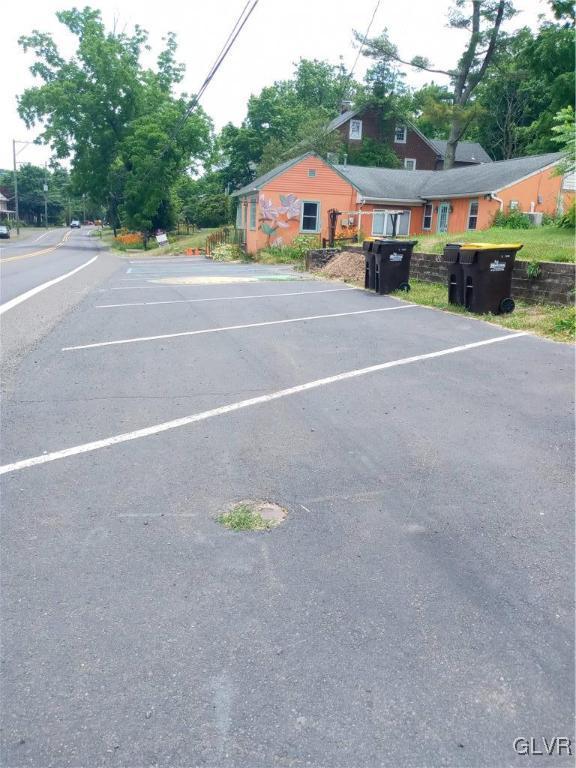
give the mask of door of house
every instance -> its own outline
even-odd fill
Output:
[[[438,208],[437,231],[440,233],[448,231],[449,209],[449,203],[442,203]]]

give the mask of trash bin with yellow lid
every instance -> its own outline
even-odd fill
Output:
[[[472,243],[460,244],[458,261],[461,269],[461,303],[468,309],[474,312],[499,314],[512,312],[516,305],[511,295],[512,274],[516,253],[524,246],[520,243]]]

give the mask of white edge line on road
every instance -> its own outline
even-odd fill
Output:
[[[20,295],[1,305],[0,306],[0,315],[48,288],[70,277],[93,263],[99,257],[97,255],[83,264],[67,273],[40,285]]]
[[[241,296],[227,296],[195,299],[184,299],[126,303],[98,305],[94,308],[114,308],[140,306],[149,306],[170,304],[189,303],[206,302],[236,300],[243,300],[280,297],[339,292],[360,290],[353,288],[339,288],[335,289],[328,289],[269,294]]]
[[[42,464],[101,449],[138,439],[151,436],[253,406],[265,403],[339,382],[392,368],[417,362],[441,357],[529,335],[525,332],[519,332],[453,347],[429,353],[400,359],[338,374],[249,399],[240,401],[148,427],[87,443],[8,464],[0,467],[0,475]]]
[[[61,348],[63,352],[98,348],[144,342],[161,340],[237,330],[317,320],[344,317],[396,310],[417,308],[421,305],[409,304],[405,304],[397,306],[347,312],[308,316],[255,323],[205,329],[142,337],[136,337],[67,347]]]

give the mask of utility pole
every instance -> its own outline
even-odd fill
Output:
[[[14,183],[15,203],[15,207],[16,225],[17,235],[21,234],[20,233],[19,212],[19,205],[18,186],[17,173],[16,150],[16,140],[13,140],[13,161]]]
[[[82,197],[83,199],[83,223],[85,223],[86,219],[86,193],[83,193]]]
[[[45,162],[44,167],[45,174],[44,175],[44,183],[43,187],[44,193],[44,215],[45,227],[48,228],[47,198],[48,187],[47,178],[47,166]]]

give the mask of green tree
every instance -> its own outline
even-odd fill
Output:
[[[36,60],[30,70],[42,83],[28,89],[19,97],[19,112],[28,127],[39,123],[42,127],[41,140],[52,148],[56,158],[71,158],[71,180],[74,190],[88,195],[91,200],[107,206],[112,223],[116,225],[123,214],[132,225],[138,222],[144,227],[152,226],[156,220],[166,218],[170,188],[180,170],[190,163],[191,156],[200,156],[208,147],[210,130],[209,121],[200,109],[189,110],[184,97],[175,98],[171,90],[182,80],[183,68],[175,59],[176,43],[173,33],[167,36],[164,49],[159,55],[155,69],[145,69],[140,62],[141,52],[147,48],[147,33],[137,25],[132,35],[106,30],[99,11],[87,7],[81,10],[75,8],[57,13],[57,18],[77,40],[76,53],[67,59],[62,56],[50,35],[37,31],[20,39],[23,49],[34,53]],[[145,151],[152,152],[152,157],[144,157]]]
[[[451,168],[454,163],[456,147],[477,115],[477,108],[474,97],[476,90],[485,77],[496,52],[500,40],[502,23],[515,13],[511,0],[456,0],[449,16],[449,25],[455,29],[466,30],[469,34],[467,44],[454,69],[448,70],[440,70],[433,67],[428,60],[421,56],[415,56],[410,60],[404,59],[400,54],[396,45],[390,40],[387,29],[378,37],[366,40],[364,48],[365,55],[379,62],[388,63],[392,62],[448,77],[451,85],[450,126],[444,163],[444,168]],[[463,11],[468,5],[468,12]]]
[[[342,100],[356,93],[357,84],[353,82],[342,64],[334,65],[324,61],[302,59],[295,65],[294,76],[287,80],[277,81],[249,99],[246,117],[239,128],[230,124],[224,127],[218,139],[221,156],[219,167],[223,170],[225,178],[236,188],[249,182],[255,174],[276,165],[284,159],[312,149],[322,154],[332,150],[338,143],[337,137],[327,135],[325,128],[331,118],[338,114]]]
[[[576,169],[576,147],[575,116],[574,107],[571,105],[561,110],[555,115],[554,120],[555,124],[552,129],[554,135],[553,139],[563,154],[563,158],[556,169],[558,174],[564,174],[573,173]]]
[[[211,171],[198,179],[193,179],[188,174],[181,177],[175,187],[181,222],[187,226],[194,225],[201,227],[216,227],[231,223],[230,199],[226,192],[222,173],[218,171]]]
[[[347,157],[347,162],[352,165],[372,167],[382,167],[395,168],[401,166],[401,162],[395,153],[386,142],[379,142],[373,139],[365,138],[362,142],[360,147],[356,148],[350,148]]]
[[[451,109],[452,96],[448,88],[432,82],[423,86],[411,94],[410,117],[419,130],[428,138],[437,139],[444,139],[448,137],[450,131]]]
[[[32,226],[44,225],[45,199],[47,204],[48,223],[52,225],[60,224],[65,220],[69,201],[71,205],[75,202],[71,197],[70,178],[67,170],[55,164],[48,167],[42,167],[27,163],[21,165],[18,169],[19,211],[20,219]],[[0,172],[0,187],[13,190],[13,173],[9,171]],[[43,190],[46,184],[47,191]]]
[[[535,33],[527,27],[502,40],[500,48],[488,75],[478,89],[477,104],[480,109],[477,124],[477,139],[490,150],[495,159],[504,159],[525,154],[536,154],[556,151],[557,147],[552,129],[555,114],[575,102],[573,30],[566,26],[545,21]]]

